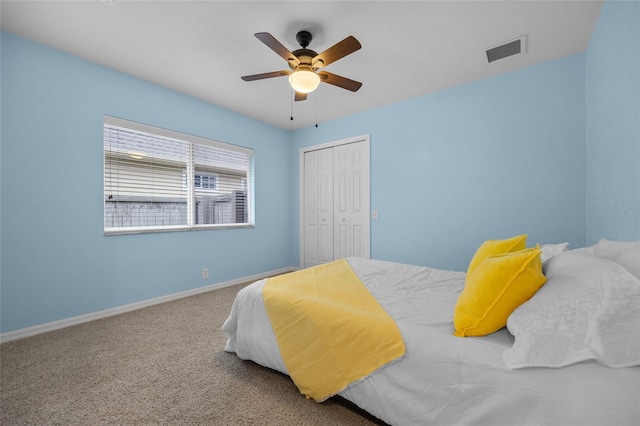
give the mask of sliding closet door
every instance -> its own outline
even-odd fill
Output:
[[[361,138],[357,140],[306,150],[301,157],[302,174],[301,199],[302,238],[301,243],[303,267],[308,267],[330,262],[336,259],[351,256],[370,258],[369,183],[369,141]]]

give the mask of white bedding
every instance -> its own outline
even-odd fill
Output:
[[[502,353],[513,345],[514,339],[505,328],[484,338],[461,338],[453,336],[453,309],[464,284],[465,273],[372,260],[349,258],[349,262],[356,274],[398,324],[407,348],[407,354],[402,360],[378,371],[367,378],[349,387],[339,394],[368,412],[392,425],[447,425],[451,424],[500,425],[640,425],[640,367],[613,369],[591,362],[584,362],[559,369],[541,368],[509,369],[502,358]],[[262,301],[263,279],[241,290],[235,300],[229,317],[222,328],[229,336],[225,350],[267,367],[287,373]]]

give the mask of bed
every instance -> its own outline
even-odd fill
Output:
[[[566,244],[537,247],[546,282],[532,296],[509,314],[506,326],[480,337],[455,337],[454,313],[468,277],[466,273],[369,259],[351,258],[345,259],[357,277],[395,322],[401,333],[406,350],[402,356],[345,387],[336,394],[390,425],[437,425],[460,424],[489,425],[640,425],[640,279],[633,274],[640,263],[640,243],[620,243],[603,240],[590,248],[566,251]],[[288,375],[263,299],[266,278],[239,290],[223,329],[229,336],[225,351]]]

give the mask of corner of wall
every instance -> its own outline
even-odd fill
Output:
[[[586,135],[585,139],[586,157],[586,244],[590,245],[602,238],[618,240],[640,240],[640,124],[638,120],[640,116],[640,2],[606,1],[595,27],[587,50],[585,95],[586,113]]]

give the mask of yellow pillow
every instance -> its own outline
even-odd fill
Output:
[[[471,260],[467,270],[467,275],[473,272],[480,263],[489,255],[513,252],[526,249],[527,234],[523,234],[502,240],[487,240],[477,250]]]
[[[519,306],[531,298],[546,281],[546,277],[542,274],[541,250],[537,247],[510,253],[490,255],[484,259],[471,274],[467,274],[465,286],[457,301],[454,312],[454,335],[461,337],[468,336],[483,336],[494,332],[505,326],[509,315]]]

